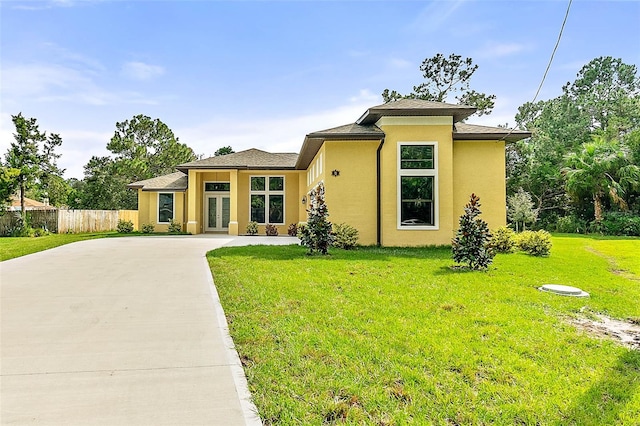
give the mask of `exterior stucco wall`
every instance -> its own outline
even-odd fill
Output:
[[[475,193],[480,199],[482,215],[480,217],[486,221],[491,229],[506,225],[506,191],[505,168],[505,141],[455,141],[453,145],[454,157],[454,202],[453,219],[457,229],[458,217],[463,214],[464,205],[468,203],[471,193]]]
[[[377,181],[376,152],[380,143],[379,139],[371,141],[332,141],[324,143],[324,169],[325,199],[329,212],[329,220],[333,223],[346,223],[359,230],[359,244],[366,245],[376,244],[377,238]],[[331,175],[334,170],[339,172],[338,176]]]
[[[377,124],[387,134],[381,154],[381,182],[382,229],[381,244],[385,246],[412,246],[449,244],[453,235],[454,224],[452,220],[453,203],[453,158],[452,117],[402,117],[402,120],[394,120],[382,121]],[[437,146],[437,168],[438,196],[436,200],[436,206],[438,217],[438,229],[430,230],[398,229],[398,145],[403,142],[435,142]]]
[[[167,191],[146,191],[138,190],[138,199],[139,225],[140,229],[144,224],[153,224],[155,232],[168,232],[168,224],[160,224],[157,222],[158,218],[158,193],[174,193],[174,220],[177,221],[183,225],[183,230],[185,229],[184,225],[186,221],[184,213],[185,199],[185,193],[181,192]]]

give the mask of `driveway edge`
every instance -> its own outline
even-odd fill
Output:
[[[203,257],[203,261],[206,269],[206,275],[209,285],[210,293],[214,306],[219,328],[223,339],[226,353],[229,364],[245,421],[247,426],[264,426],[258,414],[257,408],[253,402],[251,394],[248,387],[248,383],[238,354],[233,341],[229,333],[228,323],[215,285],[210,267],[205,253]]]

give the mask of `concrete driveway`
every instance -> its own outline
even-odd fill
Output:
[[[207,251],[227,244],[238,245],[257,243],[288,244],[298,242],[295,238],[207,236],[143,237],[100,239],[76,243],[0,263],[1,316],[0,417],[1,424],[128,425],[261,425],[250,398],[241,366],[226,328],[226,322],[204,255]]]

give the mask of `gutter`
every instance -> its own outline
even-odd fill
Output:
[[[381,150],[385,142],[384,136],[380,141],[380,143],[377,149],[376,156],[377,179],[376,186],[376,203],[377,225],[377,246],[381,246],[381,234],[382,230],[381,213]]]

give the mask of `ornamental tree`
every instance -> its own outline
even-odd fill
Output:
[[[332,224],[326,219],[329,215],[327,207],[325,203],[325,191],[323,183],[319,183],[309,194],[309,203],[310,207],[307,211],[308,215],[307,225],[303,226],[300,234],[301,244],[309,248],[309,255],[317,252],[323,254],[328,254],[328,247],[333,243]]]
[[[466,263],[470,269],[477,270],[485,270],[492,262],[494,255],[490,242],[492,237],[486,222],[477,216],[481,215],[480,206],[480,198],[474,194],[471,194],[469,203],[464,207],[464,213],[459,220],[459,228],[456,232],[456,235],[452,241],[453,260],[457,263]]]

